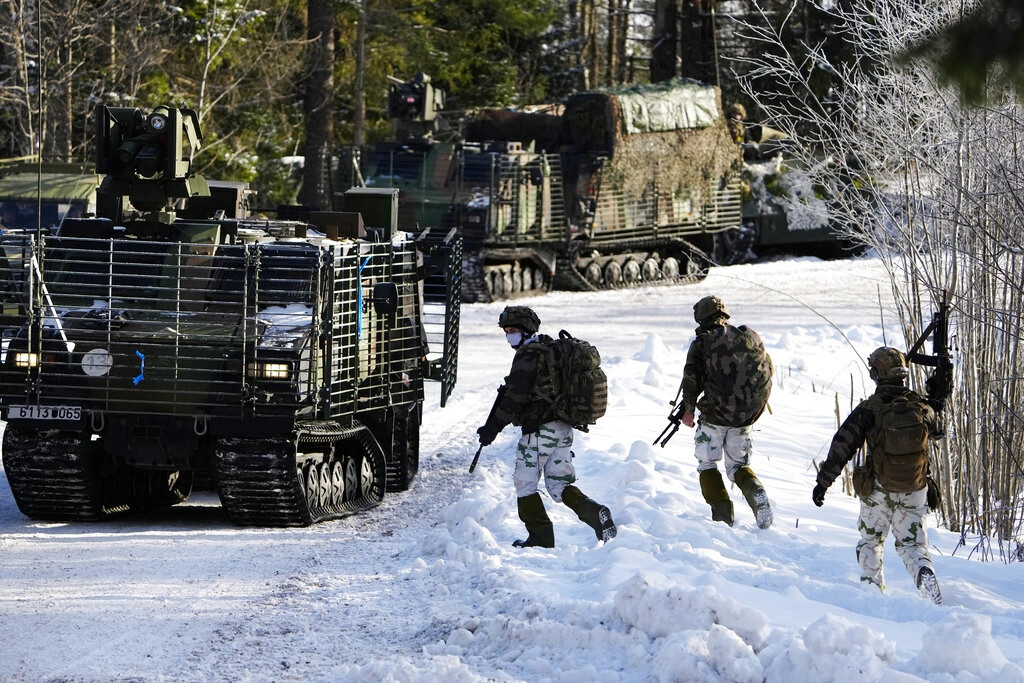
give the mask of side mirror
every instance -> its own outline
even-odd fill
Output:
[[[399,301],[399,297],[397,285],[392,282],[385,282],[381,283],[375,283],[373,287],[373,296],[372,298],[375,312],[379,315],[390,315],[395,313],[398,309]]]

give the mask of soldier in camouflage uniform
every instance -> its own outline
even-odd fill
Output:
[[[932,406],[922,397],[904,386],[908,371],[904,353],[891,347],[880,347],[868,356],[869,374],[877,384],[875,393],[855,407],[834,436],[827,458],[819,468],[812,496],[814,504],[822,507],[827,489],[839,477],[843,468],[866,442],[873,475],[873,486],[869,495],[862,497],[858,526],[861,536],[856,548],[862,581],[875,585],[884,592],[883,556],[884,544],[891,527],[897,551],[922,595],[937,604],[941,604],[941,597],[927,545],[927,536],[923,519],[928,510],[927,474],[930,454],[927,446],[914,457],[901,456],[887,459],[879,425],[882,406],[898,399],[905,399],[918,405],[930,440],[942,436],[940,422]]]
[[[726,121],[731,137],[738,143],[743,143],[747,141],[747,132],[745,123],[746,119],[746,109],[742,104],[733,102],[728,108]]]
[[[700,411],[695,437],[695,450],[702,493],[711,510],[713,520],[734,524],[734,508],[716,463],[723,459],[727,477],[738,486],[754,514],[759,528],[767,528],[773,522],[773,513],[764,488],[749,465],[752,450],[751,427],[765,410],[771,389],[772,363],[758,334],[746,326],[735,327],[727,323],[730,314],[720,298],[708,295],[694,305],[694,317],[699,326],[688,352],[682,379],[682,423],[693,428],[696,409]]]
[[[606,541],[616,536],[617,530],[608,508],[590,499],[575,486],[576,476],[572,461],[573,427],[556,418],[551,402],[541,397],[537,390],[538,381],[548,372],[548,355],[545,345],[553,341],[548,335],[538,334],[540,319],[531,308],[520,306],[507,306],[499,316],[498,326],[504,330],[508,343],[516,351],[509,374],[501,387],[486,423],[477,430],[481,445],[491,444],[501,430],[510,423],[521,427],[522,434],[518,444],[513,478],[516,490],[518,513],[528,532],[528,538],[513,542],[514,547],[554,547],[553,526],[547,514],[538,489],[542,472],[546,488],[554,502],[563,502],[594,530],[598,540]]]

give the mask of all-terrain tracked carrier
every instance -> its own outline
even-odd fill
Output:
[[[371,186],[401,188],[404,223],[413,230],[416,223],[455,226],[464,240],[464,298],[468,301],[489,301],[543,293],[550,289],[595,290],[646,284],[693,281],[704,277],[718,247],[726,243],[716,238],[742,226],[742,203],[740,187],[741,149],[730,136],[717,88],[685,79],[650,85],[577,93],[561,104],[529,111],[489,109],[462,116],[458,130],[439,115],[437,95],[427,77],[419,76],[407,84],[393,84],[389,105],[397,136],[368,154],[364,181]]]
[[[202,138],[194,111],[161,106],[148,114],[129,108],[101,110],[96,171],[103,175],[97,219],[65,220],[55,234],[5,230],[0,237],[0,278],[4,299],[0,408],[7,423],[3,438],[3,465],[17,505],[30,518],[44,520],[99,520],[119,511],[152,509],[184,501],[198,477],[214,486],[230,519],[239,525],[304,526],[377,505],[387,491],[407,489],[417,471],[425,379],[440,380],[442,406],[455,385],[459,319],[460,241],[424,230],[414,238],[396,230],[396,191],[362,192],[351,202],[365,210],[317,214],[311,224],[237,217],[177,218],[167,208],[183,199],[209,196],[207,183],[191,173],[190,154]],[[430,352],[427,339],[440,339],[440,351]]]

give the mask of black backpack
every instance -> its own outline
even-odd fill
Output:
[[[535,342],[547,355],[547,372],[537,380],[536,390],[542,397],[553,404],[557,418],[582,431],[589,431],[589,427],[605,414],[607,407],[607,378],[600,366],[600,355],[596,348],[588,342],[574,337],[565,330],[560,330],[558,337],[548,342]]]

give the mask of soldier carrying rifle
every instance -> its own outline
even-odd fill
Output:
[[[851,412],[834,436],[826,459],[819,468],[811,498],[815,505],[822,506],[828,489],[848,463],[866,446],[868,456],[853,472],[854,489],[861,502],[858,526],[861,538],[856,547],[862,581],[884,591],[883,550],[890,528],[895,538],[895,547],[921,595],[936,604],[941,604],[941,594],[928,549],[925,515],[939,505],[938,487],[930,475],[931,446],[943,433],[941,413],[952,388],[952,366],[947,346],[946,294],[932,322],[907,354],[888,346],[877,348],[867,358],[870,375],[877,385],[874,393]],[[909,373],[908,361],[936,368],[926,383],[927,394],[923,396],[904,386]],[[930,332],[933,336],[933,354],[919,354],[918,350]]]
[[[748,327],[728,325],[730,315],[723,301],[716,296],[706,296],[694,304],[694,317],[699,326],[688,352],[680,388],[682,400],[669,417],[670,425],[655,442],[664,446],[682,423],[691,428],[695,426],[695,411],[701,411],[696,423],[695,448],[702,495],[711,508],[712,520],[734,524],[734,508],[717,463],[723,459],[727,477],[738,486],[754,514],[759,528],[767,528],[773,522],[773,513],[765,490],[749,465],[752,452],[751,427],[765,410],[770,392],[773,365],[758,334]]]
[[[522,306],[507,306],[498,317],[498,324],[515,354],[509,374],[501,388],[485,424],[477,430],[481,447],[489,445],[508,423],[521,426],[521,437],[518,443],[513,478],[516,491],[518,513],[529,535],[512,543],[516,547],[535,547],[551,548],[555,546],[553,525],[545,509],[538,487],[542,476],[547,490],[553,501],[563,503],[575,512],[579,519],[592,528],[598,540],[605,542],[617,536],[617,528],[607,507],[587,497],[576,485],[576,472],[572,462],[573,426],[558,414],[557,405],[540,390],[557,368],[553,368],[547,350],[554,341],[550,336],[539,333],[540,319],[532,309]]]

